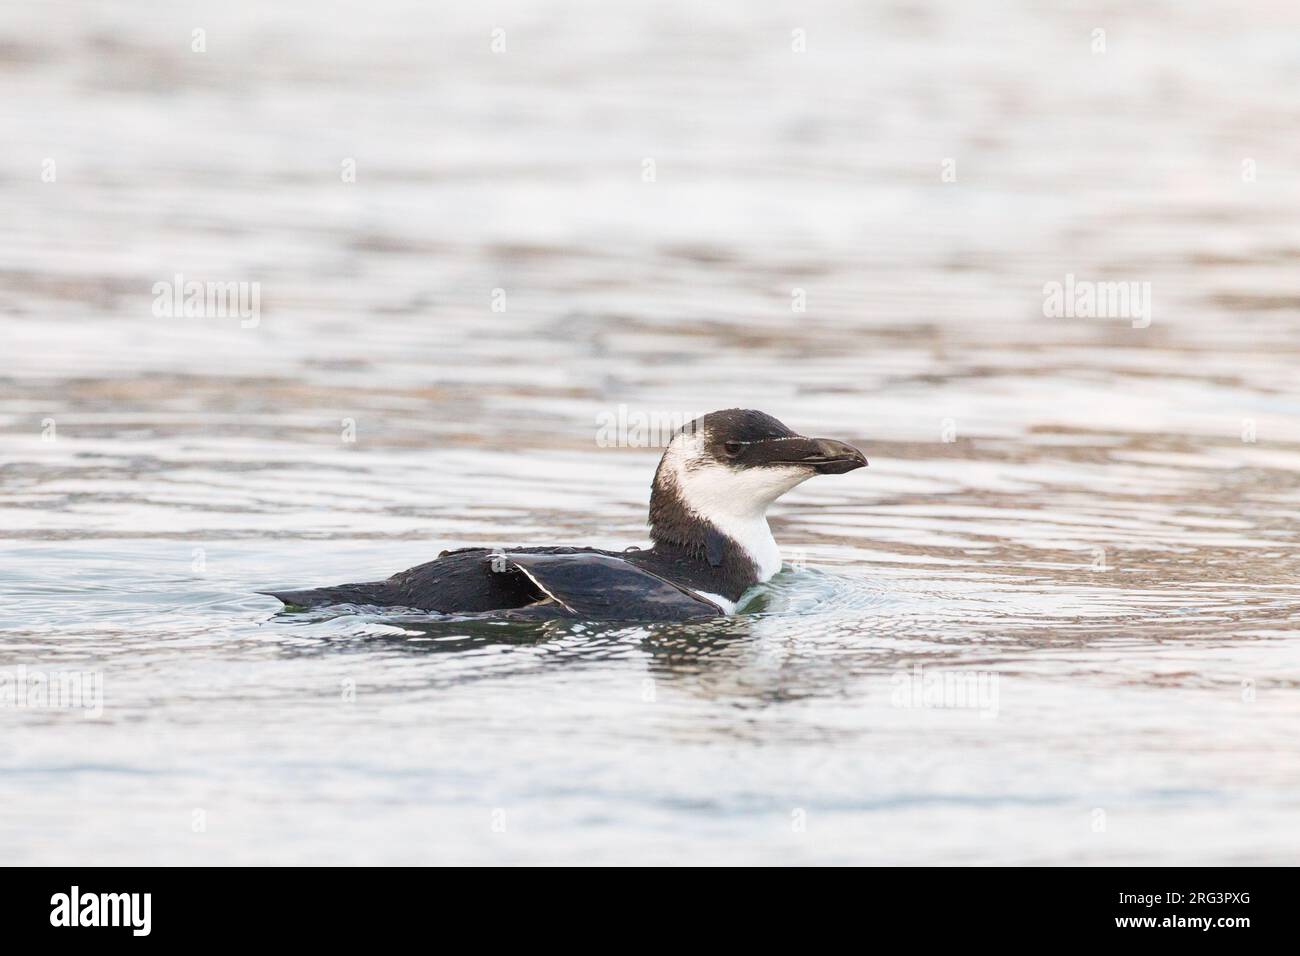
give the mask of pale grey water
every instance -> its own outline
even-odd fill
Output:
[[[434,4],[48,3],[0,8],[0,314],[0,671],[101,673],[104,714],[0,706],[0,850],[9,863],[466,862],[1294,863],[1300,855],[1300,569],[1296,549],[1300,484],[1300,99],[1300,10],[1286,4],[781,4]],[[467,544],[640,543],[655,449],[601,447],[595,422],[623,405],[636,414],[760,406],[800,430],[860,442],[871,468],[809,483],[778,504],[772,526],[793,564],[736,620],[689,627],[506,626],[363,613],[281,616],[254,588],[371,579]],[[154,317],[152,285],[175,276],[262,283],[261,320]],[[1152,283],[1152,320],[1044,318],[1043,285],[1065,278]],[[915,665],[997,681],[995,708],[897,707]]]

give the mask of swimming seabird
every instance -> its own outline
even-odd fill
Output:
[[[291,606],[309,607],[334,604],[399,607],[446,613],[498,612],[508,617],[549,617],[625,621],[675,621],[731,614],[744,591],[773,577],[782,567],[781,554],[767,523],[766,510],[778,498],[813,475],[846,473],[868,464],[861,451],[842,441],[800,436],[773,417],[755,410],[732,409],[705,414],[677,431],[665,450],[654,476],[649,509],[651,547],[617,552],[578,547],[468,548],[441,552],[436,560],[402,571],[384,581],[302,590],[264,592]]]

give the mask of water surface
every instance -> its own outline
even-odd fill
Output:
[[[371,3],[359,4],[51,3],[0,10],[0,75],[12,94],[0,115],[0,314],[0,669],[102,674],[103,711],[0,707],[0,848],[12,863],[1294,863],[1300,855],[1300,568],[1296,548],[1300,487],[1300,154],[1296,9],[1271,4],[1115,5],[750,3],[621,5]],[[283,615],[254,589],[374,579],[465,544],[641,544],[655,447],[605,447],[597,423],[617,411],[681,416],[735,405],[764,409],[801,431],[859,443],[872,467],[806,483],[773,509],[788,567],[736,619],[692,626],[511,625],[365,612]],[[261,282],[261,320],[155,317],[151,287],[175,276]],[[1043,285],[1066,278],[1151,283],[1152,321],[1045,317]],[[974,682],[974,706],[907,706],[936,674]]]

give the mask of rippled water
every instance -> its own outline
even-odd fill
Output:
[[[0,848],[11,863],[476,862],[1286,863],[1300,853],[1300,569],[1296,549],[1300,480],[1300,102],[1299,10],[1271,4],[1121,5],[854,4],[440,5],[373,1],[361,4],[50,3],[0,9],[0,77],[12,94],[0,116],[0,350],[0,672],[99,673],[104,711],[0,707]],[[778,504],[771,523],[790,564],[736,619],[692,626],[510,625],[364,612],[283,614],[254,588],[365,581],[465,544],[639,544],[656,449],[598,443],[601,415],[690,414],[736,405],[760,407],[800,430],[859,443],[872,467],[807,483]],[[1066,278],[1151,283],[1152,321],[1044,317],[1044,285]],[[153,284],[185,278],[261,282],[261,320],[155,317]],[[924,706],[926,681],[948,676],[975,690],[967,706]]]

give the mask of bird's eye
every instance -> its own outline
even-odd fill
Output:
[[[724,443],[724,451],[728,456],[733,458],[739,455],[743,447],[743,443],[736,441],[729,441]]]

